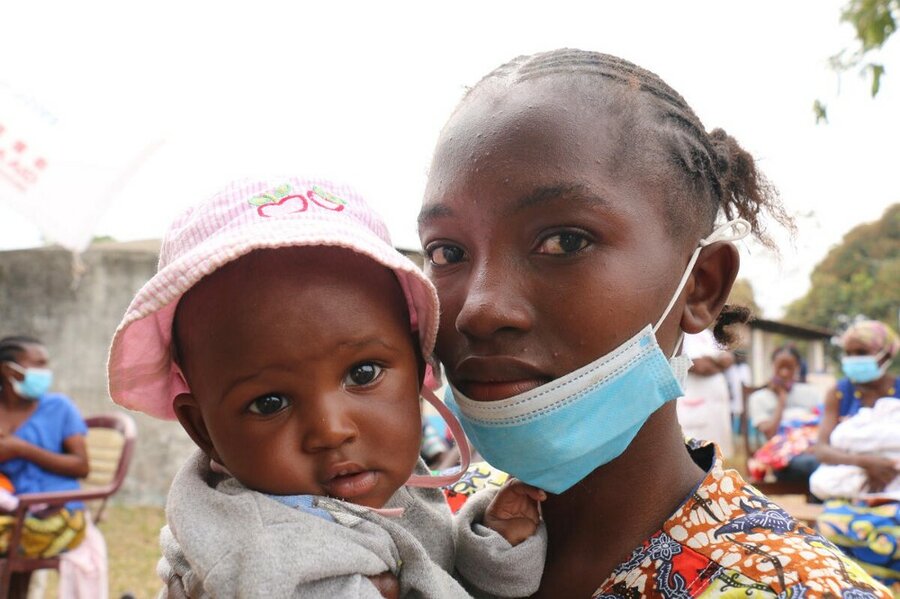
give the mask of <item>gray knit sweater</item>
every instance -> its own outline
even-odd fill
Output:
[[[157,570],[166,585],[161,596],[170,598],[243,597],[378,598],[382,597],[366,577],[388,571],[398,576],[401,597],[436,599],[476,596],[522,597],[532,594],[539,587],[546,547],[546,532],[542,524],[537,534],[513,548],[499,534],[478,524],[492,496],[488,491],[472,497],[458,516],[452,517],[440,490],[400,488],[385,507],[404,507],[402,518],[384,517],[363,507],[323,497],[317,506],[331,513],[333,522],[287,506],[263,494],[246,489],[234,479],[210,472],[208,458],[198,450],[175,476],[167,501],[167,526],[160,532],[163,555]]]

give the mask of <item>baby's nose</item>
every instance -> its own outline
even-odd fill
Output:
[[[331,394],[322,396],[311,401],[300,417],[304,419],[303,434],[303,449],[310,453],[334,449],[353,441],[358,435],[358,430],[343,397],[338,394]]]

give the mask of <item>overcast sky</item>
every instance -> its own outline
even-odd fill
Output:
[[[751,280],[767,316],[778,317],[786,304],[806,292],[810,270],[853,225],[878,218],[889,204],[898,202],[897,142],[900,138],[900,45],[894,39],[882,54],[888,70],[878,99],[869,99],[867,82],[852,72],[839,77],[827,68],[827,57],[852,44],[852,30],[838,22],[843,0],[728,2],[387,2],[278,3],[172,2],[59,3],[25,2],[0,4],[0,82],[37,99],[59,119],[88,132],[93,142],[131,148],[163,142],[96,220],[96,234],[123,240],[159,237],[179,209],[203,199],[228,179],[252,174],[291,173],[326,175],[349,182],[363,190],[386,218],[397,246],[418,247],[415,219],[436,135],[466,87],[512,56],[565,46],[598,50],[622,56],[658,73],[687,99],[708,128],[723,127],[756,156],[801,226],[793,245],[784,241],[779,262],[754,245],[745,245],[743,275]],[[40,244],[39,228],[11,204],[0,202],[0,250]],[[830,124],[815,126],[811,106],[817,97],[828,103]]]

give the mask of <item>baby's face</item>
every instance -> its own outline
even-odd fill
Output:
[[[418,396],[420,365],[401,288],[392,272],[347,250],[328,248],[291,248],[253,252],[204,279],[180,301],[175,324],[183,370],[193,394],[176,399],[176,414],[196,442],[247,487],[271,494],[313,494],[337,497],[371,507],[381,507],[411,474],[418,456],[421,429]]]

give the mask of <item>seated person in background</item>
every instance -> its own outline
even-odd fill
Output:
[[[43,342],[30,337],[16,336],[0,339],[0,473],[7,477],[17,494],[41,492],[74,490],[80,488],[77,479],[88,475],[88,462],[85,438],[87,427],[80,414],[69,398],[59,393],[49,393],[53,375],[48,368],[49,356]],[[85,534],[86,521],[83,503],[71,502],[62,507],[51,506],[43,512],[33,513],[26,518],[20,551],[29,556],[51,557],[80,544]],[[10,530],[14,522],[12,516],[0,515],[0,551],[6,554]]]
[[[764,480],[770,472],[779,481],[806,481],[818,465],[818,459],[809,451],[816,438],[820,407],[823,397],[816,388],[801,381],[801,356],[793,345],[784,345],[772,353],[773,375],[768,385],[750,395],[748,399],[749,423],[766,436],[767,441],[748,461],[748,469],[753,480]]]
[[[825,397],[813,386],[800,381],[801,356],[796,348],[790,344],[776,349],[772,355],[773,375],[767,386],[754,392],[748,399],[749,422],[770,440],[783,426],[789,426],[794,423],[808,422],[817,418],[816,414]]]

